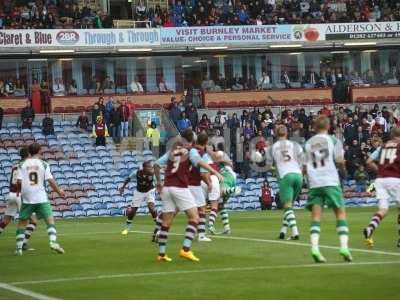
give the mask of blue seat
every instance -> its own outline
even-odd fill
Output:
[[[88,217],[97,216],[98,216],[98,211],[96,210],[88,210],[87,212],[86,210],[86,214]]]
[[[70,218],[74,217],[74,213],[71,211],[64,211],[62,214],[63,218]]]
[[[110,212],[111,215],[114,216],[118,216],[122,215],[122,211],[119,209],[111,209]]]
[[[74,216],[77,217],[86,217],[86,214],[84,210],[76,210],[78,211],[74,211]]]

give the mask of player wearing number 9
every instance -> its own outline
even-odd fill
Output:
[[[322,214],[322,208],[326,205],[333,210],[336,216],[336,227],[340,242],[340,255],[348,262],[352,261],[352,257],[348,247],[348,228],[343,196],[337,167],[344,173],[345,169],[343,144],[333,136],[328,135],[330,127],[330,120],[325,116],[321,115],[316,120],[314,124],[314,129],[317,134],[308,140],[305,145],[306,159],[306,166],[309,182],[309,193],[306,207],[312,212],[311,239],[311,254],[316,263],[322,263],[327,261],[321,254],[319,250],[320,222]]]
[[[29,152],[31,157],[22,162],[19,167],[18,178],[18,183],[21,188],[21,193],[22,203],[17,227],[16,248],[16,255],[22,255],[22,250],[24,239],[24,229],[29,219],[33,213],[36,213],[37,217],[44,220],[47,224],[47,228],[50,244],[50,248],[56,252],[62,254],[64,251],[57,242],[57,234],[51,206],[47,194],[45,184],[48,182],[52,189],[62,197],[66,197],[63,190],[59,188],[50,171],[49,164],[40,158],[40,152],[41,146],[36,143],[29,145]]]

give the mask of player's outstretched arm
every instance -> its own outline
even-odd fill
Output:
[[[218,177],[219,181],[222,182],[224,181],[224,179],[222,175],[217,171],[210,166],[207,162],[200,160],[199,160],[197,164],[198,166],[203,168],[210,172],[212,174]]]
[[[56,192],[60,197],[65,198],[65,194],[64,190],[61,189],[58,185],[54,179],[48,179],[49,184],[54,192]]]
[[[375,173],[379,172],[378,171],[378,167],[373,158],[371,157],[370,156],[367,160],[366,164],[368,169],[374,172]]]

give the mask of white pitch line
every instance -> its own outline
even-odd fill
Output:
[[[41,294],[25,289],[13,286],[13,285],[1,282],[0,283],[0,289],[4,289],[22,295],[30,297],[33,299],[40,300],[61,300],[58,298],[51,297]]]
[[[224,236],[218,235],[212,237],[218,239],[237,240],[268,243],[275,244],[279,244],[291,246],[295,246],[310,247],[310,244],[306,243],[298,242],[294,241],[274,240],[268,239],[252,238],[232,236]],[[394,256],[400,256],[400,252],[390,252],[386,251],[365,249],[355,248],[351,248],[351,251],[355,252],[375,254]],[[115,234],[119,233],[115,231],[108,231],[106,232],[90,232],[68,233],[63,233],[57,235],[59,236],[77,236],[92,235]],[[339,250],[341,247],[325,245],[320,245],[320,248],[329,249]],[[141,234],[147,234],[151,235],[154,232],[137,230],[135,231],[129,231],[131,232]],[[169,235],[179,236],[183,236],[184,234],[170,232]]]
[[[232,236],[224,236],[218,235],[216,236],[212,236],[212,238],[220,239],[235,240],[249,241],[258,242],[270,243],[274,244],[293,245],[306,247],[310,247],[311,244],[292,241],[275,240],[255,238],[238,237]],[[400,253],[394,252],[390,252],[378,250],[361,249],[357,248],[351,248],[351,251],[358,252],[377,254],[396,256],[400,256]],[[320,248],[339,250],[341,248],[336,246],[320,245]],[[142,231],[131,231],[135,233],[146,234],[152,234],[152,232]],[[169,235],[174,235],[183,236],[183,234],[175,233],[169,233]]]
[[[344,263],[308,264],[292,265],[264,266],[242,267],[220,268],[211,269],[189,270],[158,272],[129,273],[104,275],[80,277],[72,277],[27,281],[13,282],[12,285],[31,285],[51,283],[70,282],[76,281],[109,279],[134,277],[138,278],[143,277],[161,276],[174,275],[182,275],[191,274],[208,273],[252,271],[263,270],[286,269],[318,268],[341,267],[363,266],[378,265],[395,265],[400,264],[400,261],[384,261],[380,262],[366,262]]]

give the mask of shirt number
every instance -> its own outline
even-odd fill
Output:
[[[291,156],[289,155],[289,151],[287,150],[283,150],[282,149],[281,154],[283,158],[283,161],[286,162],[290,161],[291,160]]]
[[[325,165],[325,161],[329,156],[329,150],[327,149],[320,149],[320,150],[312,152],[311,154],[312,158],[312,163],[314,168],[324,167]]]
[[[380,160],[380,164],[383,165],[387,159],[389,162],[389,164],[391,164],[396,160],[397,156],[397,148],[384,148],[381,153]]]
[[[38,183],[38,176],[37,172],[30,172],[29,174],[29,178],[31,186],[39,184]]]

